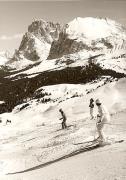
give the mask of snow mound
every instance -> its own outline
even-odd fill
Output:
[[[126,99],[125,95],[126,87],[126,78],[122,79],[121,79],[117,81],[107,84],[106,85],[102,87],[97,89],[96,91],[91,94],[92,96],[93,97],[101,99],[101,101],[105,104],[108,109],[109,109],[110,113],[116,113],[125,109],[126,109]]]
[[[54,102],[58,101],[56,102],[61,102],[71,98],[77,97],[81,97],[85,95],[90,92],[94,91],[97,88],[104,85],[105,80],[106,82],[107,77],[102,77],[102,78],[93,82],[93,80],[91,83],[83,84],[60,84],[56,85],[44,86],[43,87],[36,90],[35,94],[45,94],[44,99],[49,98],[51,98],[49,99]]]
[[[0,101],[0,104],[4,104],[5,102],[4,101]]]

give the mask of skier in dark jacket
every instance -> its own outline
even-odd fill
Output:
[[[90,106],[90,114],[92,120],[94,118],[93,113],[94,105],[94,101],[92,97],[90,100],[89,108]]]
[[[66,129],[67,128],[66,121],[67,119],[65,114],[62,109],[59,109],[59,113],[60,112],[62,116],[59,120],[62,120],[62,129]]]

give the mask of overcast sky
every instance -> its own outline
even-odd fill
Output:
[[[77,0],[73,1],[64,0],[64,1],[60,0],[56,1],[52,0],[48,1],[49,0],[43,1],[31,1],[29,0],[25,1],[14,0],[16,1],[6,0],[4,2],[0,0],[0,51],[8,50],[12,52],[14,51],[14,49],[18,48],[21,40],[22,36],[27,30],[28,25],[32,22],[34,18],[37,19],[43,19],[45,20],[63,23],[67,23],[72,20],[76,17],[90,17],[88,16],[95,17],[108,17],[121,23],[126,26],[126,0],[85,0],[81,1]]]

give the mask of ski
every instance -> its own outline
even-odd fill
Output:
[[[79,145],[84,144],[97,142],[98,140],[99,139],[95,139],[93,140],[87,141],[75,143],[72,144],[76,145]]]
[[[85,145],[85,146],[83,146],[83,148],[90,148],[90,147],[93,147],[99,145],[101,148],[102,146],[106,146],[106,145],[112,145],[112,144],[121,143],[125,141],[122,139],[121,140],[112,140],[112,141],[100,142],[100,141],[98,141],[98,139],[92,140],[92,141],[87,141],[87,142],[74,143],[73,145]],[[87,145],[86,145],[87,144]]]

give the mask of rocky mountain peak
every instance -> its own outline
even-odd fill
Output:
[[[59,38],[59,34],[62,28],[62,26],[58,23],[47,22],[43,20],[34,20],[28,27],[28,32],[25,33],[23,37],[20,45],[18,50],[16,50],[12,59],[10,62],[13,63],[16,61],[23,61],[28,60],[28,64],[24,62],[25,66],[27,64],[27,65],[31,63],[33,62],[46,60],[49,54],[51,43]]]
[[[29,27],[28,25],[28,32],[32,33],[33,34],[40,39],[40,40],[44,38],[48,43],[52,43],[52,41],[58,39],[59,35],[59,31],[60,32],[62,28],[60,24],[59,23],[55,23],[55,24],[52,22],[47,22],[43,20],[37,20],[33,22],[32,23]],[[50,38],[47,37],[49,36]]]

